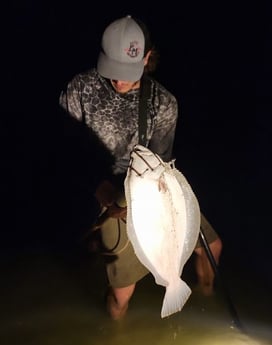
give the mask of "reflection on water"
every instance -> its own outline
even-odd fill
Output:
[[[0,341],[1,345],[94,345],[98,344],[117,345],[145,345],[149,344],[160,345],[182,344],[191,345],[243,345],[265,345],[272,344],[272,334],[267,324],[258,324],[257,319],[253,320],[244,312],[241,316],[247,330],[246,335],[233,325],[227,305],[219,291],[212,297],[204,297],[194,291],[181,312],[164,319],[160,319],[160,310],[165,289],[155,284],[151,275],[141,281],[131,302],[128,315],[124,320],[117,322],[111,321],[105,312],[104,305],[104,289],[105,277],[100,261],[93,260],[89,257],[69,256],[61,254],[43,254],[7,255],[3,256],[1,263],[2,280],[1,291],[1,316]]]

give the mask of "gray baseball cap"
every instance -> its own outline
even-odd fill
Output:
[[[97,65],[97,70],[102,76],[113,80],[132,81],[138,81],[142,76],[144,69],[144,58],[145,38],[142,30],[135,20],[128,15],[111,23],[105,30],[102,37],[102,50],[99,55]]]

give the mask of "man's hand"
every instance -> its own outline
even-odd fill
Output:
[[[126,218],[127,211],[127,207],[120,207],[116,204],[114,203],[108,208],[107,213],[109,217],[116,218]]]
[[[117,190],[116,189],[109,181],[105,180],[100,183],[95,192],[95,196],[97,200],[102,207],[108,207],[112,205],[116,197]]]
[[[105,216],[107,217],[118,218],[125,218],[126,216],[127,208],[118,206],[115,202],[118,192],[117,188],[110,183],[109,181],[105,180],[97,187],[95,194],[95,196],[100,205],[107,208]]]

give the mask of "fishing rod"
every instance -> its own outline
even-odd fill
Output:
[[[242,325],[240,320],[238,314],[231,297],[228,290],[226,286],[223,282],[223,280],[218,269],[218,267],[215,260],[207,241],[207,240],[200,226],[200,240],[206,252],[208,258],[213,270],[215,275],[219,281],[220,281],[223,288],[226,300],[228,304],[229,309],[232,316],[233,322],[236,326],[239,329],[244,332],[245,332],[243,325]]]

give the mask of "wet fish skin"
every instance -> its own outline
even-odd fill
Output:
[[[127,214],[127,228],[128,236],[140,261],[146,266],[153,275],[157,284],[165,286],[166,290],[161,311],[162,318],[181,310],[191,293],[191,289],[181,278],[183,267],[193,251],[199,234],[200,218],[200,213],[197,200],[186,179],[172,164],[163,162],[158,156],[143,146],[137,145],[131,155],[131,164],[125,180],[125,190],[128,207]]]

